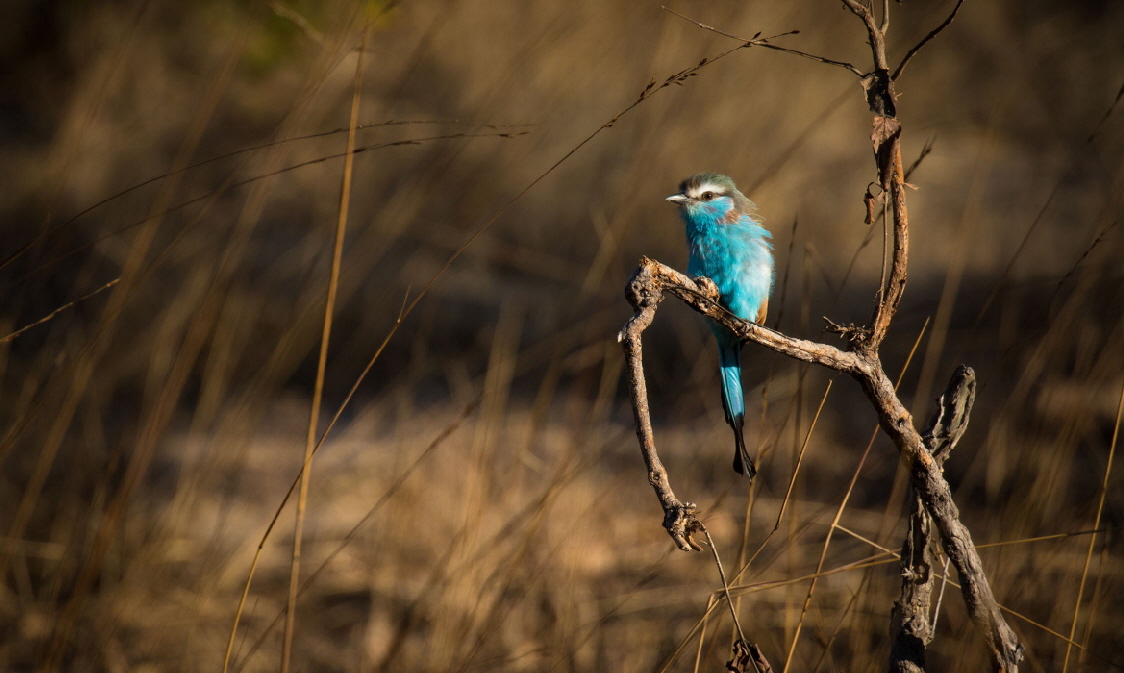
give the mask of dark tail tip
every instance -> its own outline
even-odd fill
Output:
[[[756,475],[757,471],[745,445],[741,427],[734,425],[733,427],[735,438],[735,453],[733,461],[733,469],[737,473],[751,479]]]
[[[757,471],[753,462],[747,455],[743,456],[741,452],[737,452],[734,457],[733,464],[734,471],[739,474],[751,479],[756,475]]]

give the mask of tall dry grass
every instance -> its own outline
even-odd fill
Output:
[[[117,278],[122,280],[0,345],[0,535],[0,669],[218,671],[251,561],[269,522],[300,469],[314,389],[359,37],[371,11],[359,120],[350,205],[318,430],[333,416],[381,341],[446,260],[525,187],[634,99],[651,77],[663,78],[733,45],[649,4],[582,0],[565,3],[11,3],[2,41],[4,110],[0,333],[9,334]],[[746,49],[646,101],[558,166],[474,240],[405,318],[318,453],[309,479],[292,646],[292,670],[716,670],[727,657],[732,625],[724,609],[701,620],[720,583],[710,558],[672,551],[636,452],[614,333],[628,314],[620,289],[640,254],[683,265],[682,229],[661,200],[683,176],[704,169],[730,173],[758,204],[775,236],[779,272],[771,322],[788,333],[819,339],[822,314],[840,322],[865,320],[879,273],[880,236],[863,225],[861,195],[872,175],[867,106],[846,72],[785,54]],[[1110,475],[1098,534],[1093,530],[1124,374],[1121,206],[1124,147],[1118,91],[1124,78],[1123,10],[1113,4],[967,3],[957,21],[911,63],[898,89],[907,153],[933,146],[914,174],[911,286],[884,352],[890,372],[900,369],[927,320],[928,328],[901,387],[920,418],[956,363],[973,365],[981,383],[971,428],[946,467],[999,599],[1027,648],[1026,670],[1060,670],[1074,628],[1069,671],[1123,668],[1120,465]],[[802,445],[805,455],[780,527],[735,590],[743,625],[776,665],[784,665],[826,533],[876,421],[850,381],[836,381],[812,430],[826,375],[763,352],[750,353],[746,382],[762,469],[754,500],[731,471],[709,334],[694,314],[672,307],[649,333],[647,366],[661,448],[678,491],[699,503],[728,568],[749,555],[773,527]],[[872,670],[885,665],[904,504],[893,449],[879,438],[861,472],[827,556],[789,670]],[[801,30],[782,43],[865,66],[862,30],[832,3],[794,2],[675,8],[739,36]],[[290,504],[265,542],[233,646],[231,671],[279,669],[295,526]],[[930,658],[933,670],[978,671],[987,661],[953,587],[946,589]],[[890,50],[900,55],[946,15],[945,4],[895,4]]]

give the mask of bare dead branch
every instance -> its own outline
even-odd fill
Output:
[[[931,521],[920,498],[911,490],[909,528],[903,544],[900,559],[902,579],[901,598],[895,603],[892,613],[891,633],[893,638],[890,670],[906,672],[924,671],[924,649],[932,639],[935,627],[935,614],[930,621],[930,600],[934,586],[934,579],[929,552]],[[962,365],[956,371],[938,402],[938,407],[923,436],[927,450],[941,468],[966,428],[975,394],[974,371]]]
[[[932,521],[917,495],[911,492],[909,526],[900,552],[901,579],[900,597],[894,604],[891,615],[891,636],[890,673],[923,673],[925,669],[925,648],[932,641],[934,630],[931,603],[931,597],[935,587],[936,574],[932,570],[930,550]],[[966,429],[975,394],[975,376],[971,368],[961,365],[956,371],[938,402],[938,407],[922,436],[927,450],[940,468]]]
[[[637,435],[648,472],[648,479],[655,491],[665,514],[664,525],[680,549],[686,551],[702,549],[693,539],[693,535],[702,529],[702,525],[695,516],[696,508],[693,503],[679,501],[672,491],[666,471],[656,452],[647,399],[646,384],[643,370],[640,334],[652,323],[656,307],[663,297],[661,292],[635,282],[635,277],[628,287],[629,300],[636,309],[636,313],[622,329],[618,337],[625,350],[629,384],[632,394],[634,415]]]
[[[870,9],[856,0],[843,0],[844,5],[862,20],[867,30],[875,70],[865,77],[862,83],[873,118],[871,137],[881,190],[877,200],[889,198],[893,217],[893,251],[889,279],[879,287],[879,298],[872,321],[869,339],[865,345],[868,350],[876,350],[884,338],[904,292],[907,274],[908,248],[908,212],[906,207],[904,173],[901,156],[901,127],[896,117],[896,96],[893,79],[889,74],[885,49],[885,32],[888,22],[884,16],[884,28],[878,26]],[[868,189],[865,199],[868,212],[868,223],[874,220],[871,216],[875,200]]]
[[[718,553],[717,548],[708,530],[703,527],[702,531],[706,538],[707,544],[710,548],[721,580],[723,594],[741,642],[747,642],[744,631],[742,627],[732,600],[729,589],[729,585],[722,562]]]
[[[739,319],[717,303],[717,292],[712,282],[701,283],[657,261],[643,256],[626,289],[626,296],[637,312],[622,331],[622,337],[641,314],[650,312],[640,331],[650,325],[656,307],[666,291],[705,316],[713,318],[742,336],[795,359],[823,365],[840,372],[851,374],[859,373],[866,363],[855,353],[844,351],[829,345],[790,337],[768,328]]]
[[[824,344],[797,339],[737,318],[717,304],[713,283],[697,282],[654,260],[642,258],[627,287],[626,296],[636,311],[618,336],[624,347],[638,436],[652,486],[665,512],[664,526],[682,550],[698,549],[690,536],[700,529],[691,503],[679,501],[671,490],[667,474],[657,455],[650,420],[641,351],[641,333],[652,323],[658,305],[668,293],[746,339],[799,360],[818,364],[855,377],[874,407],[882,427],[910,467],[913,486],[935,524],[948,557],[960,576],[962,592],[969,614],[987,640],[995,670],[1015,672],[1023,649],[1003,618],[986,577],[969,531],[959,520],[959,513],[940,467],[894,389],[894,385],[883,370],[877,352],[860,343],[856,350],[846,351]]]
[[[936,139],[934,137],[927,140],[915,160],[905,169],[904,178],[907,184],[913,174],[920,166],[924,160],[931,152]]]
[[[885,49],[885,33],[889,25],[887,7],[883,7],[885,13],[881,27],[877,24],[870,8],[858,0],[842,0],[843,4],[862,21],[867,30],[875,69],[862,82],[869,108],[874,115],[872,141],[881,190],[877,200],[890,198],[893,217],[893,252],[889,279],[880,285],[877,303],[868,340],[862,347],[868,351],[876,350],[884,338],[904,292],[908,254],[908,213],[906,208],[904,174],[901,156],[901,127],[896,117],[896,94],[894,90],[894,78],[890,76]],[[867,210],[867,224],[873,222],[873,211],[875,200],[868,189],[865,199]]]
[[[960,576],[962,594],[970,617],[984,636],[989,648],[994,670],[1014,673],[1023,653],[1021,644],[1002,616],[967,527],[962,524],[948,484],[939,465],[927,449],[905,408],[894,394],[890,382],[879,366],[870,377],[859,380],[878,412],[883,429],[891,438],[911,468],[911,480],[913,487],[936,524],[945,551]]]
[[[903,588],[904,606],[895,610],[895,647],[902,645],[892,660],[902,662],[900,670],[923,671],[924,645],[931,636],[928,615],[932,573],[925,555],[933,524],[949,561],[956,568],[968,614],[988,644],[993,670],[1016,673],[1023,648],[1002,615],[969,532],[962,523],[941,466],[965,428],[974,394],[974,380],[970,368],[959,369],[924,435],[918,431],[881,364],[878,351],[903,295],[907,277],[909,231],[901,148],[901,126],[896,117],[894,78],[889,71],[884,38],[889,25],[888,3],[884,2],[881,26],[869,6],[860,0],[841,0],[867,29],[874,69],[862,82],[873,118],[872,140],[880,190],[877,200],[888,204],[892,219],[893,248],[889,276],[882,284],[870,328],[834,327],[849,340],[847,350],[791,337],[737,318],[720,306],[714,283],[704,278],[692,279],[656,261],[642,257],[625,293],[636,312],[619,334],[624,345],[637,431],[650,479],[665,512],[665,526],[681,549],[699,548],[689,538],[696,525],[692,505],[678,501],[671,492],[666,473],[656,454],[642,369],[641,333],[650,325],[660,302],[668,293],[747,340],[802,361],[816,363],[855,378],[877,413],[880,425],[893,442],[910,470],[914,499],[914,524],[903,548],[903,574],[913,586]],[[956,16],[960,1],[949,18],[908,54],[899,68]],[[732,37],[726,33],[687,18],[698,26]],[[876,199],[868,190],[867,207],[872,210]]]
[[[950,452],[959,441],[965,431],[975,399],[975,375],[973,369],[961,364],[954,373],[946,389],[939,399],[937,408],[922,436],[927,449],[942,467]]]
[[[902,73],[905,67],[915,54],[949,25],[954,20],[964,1],[965,0],[958,0],[950,14],[942,23],[927,34],[920,42],[907,52],[892,75],[892,80],[897,80]]]
[[[842,0],[843,4],[853,13],[862,20],[868,32],[876,70],[888,70],[888,66],[885,53],[885,31],[878,26],[870,8],[858,0]]]
[[[751,39],[746,39],[724,31],[712,26],[705,24],[679,13],[661,4],[661,9],[670,13],[701,28],[741,42],[746,46],[756,46],[788,53],[819,62],[843,68],[860,77],[865,77],[864,73],[850,63],[835,60],[794,49],[779,46],[768,42],[769,38],[761,39],[758,35]],[[800,31],[791,31],[782,35],[796,34]]]

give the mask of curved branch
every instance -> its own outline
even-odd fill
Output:
[[[662,292],[670,293],[700,313],[721,323],[743,338],[753,341],[787,356],[806,362],[818,364],[843,373],[854,374],[863,372],[865,364],[858,354],[820,343],[794,338],[757,324],[739,319],[717,303],[718,293],[712,281],[704,277],[693,279],[659,262],[643,256],[626,289],[626,296],[638,313],[644,308],[654,311],[656,303],[662,300]]]
[[[960,577],[962,593],[969,615],[987,641],[995,670],[1014,672],[1022,655],[1022,646],[1000,612],[968,529],[961,522],[947,481],[927,442],[914,426],[913,418],[897,396],[876,352],[862,340],[855,351],[847,351],[824,344],[798,339],[738,319],[716,303],[717,291],[712,281],[705,278],[692,279],[656,261],[642,257],[626,289],[626,296],[636,311],[617,337],[624,347],[638,439],[648,469],[649,479],[665,512],[664,524],[681,550],[699,549],[690,536],[702,529],[694,515],[694,504],[677,500],[671,490],[667,474],[656,452],[643,373],[641,334],[653,321],[658,304],[669,294],[750,341],[802,361],[812,362],[855,377],[878,415],[880,426],[887,433],[910,468],[913,488],[936,525],[946,553]]]
[[[650,284],[637,281],[638,271],[628,285],[627,295],[636,312],[619,333],[618,340],[624,347],[637,436],[648,473],[648,480],[654,489],[665,513],[664,526],[680,549],[686,551],[702,549],[693,539],[693,535],[703,529],[695,515],[696,508],[693,503],[678,500],[671,488],[667,473],[655,450],[654,437],[651,425],[645,377],[643,372],[641,334],[653,322],[656,307],[663,298],[661,291]]]
[[[901,582],[900,597],[894,604],[891,615],[891,636],[890,673],[924,673],[926,647],[933,638],[934,621],[931,617],[931,598],[935,583],[929,548],[932,538],[932,521],[919,497],[911,491],[909,524],[900,554]],[[975,397],[975,375],[971,368],[961,365],[957,369],[939,400],[937,409],[922,436],[926,449],[941,467],[965,431]]]

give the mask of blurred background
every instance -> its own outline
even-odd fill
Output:
[[[615,334],[630,312],[621,290],[641,254],[684,268],[683,228],[664,198],[695,171],[727,172],[757,204],[774,237],[778,274],[768,324],[794,336],[833,341],[822,321],[866,323],[880,276],[882,226],[865,226],[862,194],[873,177],[869,114],[855,76],[843,69],[767,49],[740,49],[644,101],[571,155],[566,154],[636,99],[644,87],[738,45],[649,3],[605,0],[413,2],[7,0],[0,32],[0,337],[60,312],[0,344],[0,667],[6,670],[219,671],[254,554],[301,466],[313,392],[357,59],[367,21],[352,194],[318,431],[322,431],[409,303],[429,287],[382,351],[311,465],[291,666],[304,671],[717,671],[728,657],[733,626],[724,608],[700,624],[719,579],[710,555],[674,551],[638,454]],[[1124,378],[1124,109],[1124,3],[968,0],[953,24],[911,61],[897,85],[906,164],[912,164],[910,285],[882,355],[891,377],[906,368],[899,391],[921,424],[957,363],[975,367],[980,385],[970,428],[946,469],[999,600],[1027,649],[1026,671],[1061,670],[1071,631],[1070,671],[1124,669],[1121,465],[1109,476],[1099,535],[1094,530]],[[735,583],[742,624],[779,671],[800,623],[791,670],[878,670],[887,662],[889,611],[897,595],[905,497],[894,448],[879,435],[858,477],[806,615],[800,612],[829,527],[874,430],[875,416],[854,382],[749,346],[744,381],[761,472],[752,488],[732,472],[712,340],[701,318],[668,300],[644,337],[657,442],[679,497],[697,502],[731,576],[767,538],[795,471],[794,495],[774,536]],[[837,2],[717,2],[669,4],[669,8],[743,38],[800,30],[774,43],[871,68],[862,25]],[[234,641],[229,671],[278,670],[296,515],[290,501],[264,543]],[[954,586],[947,587],[929,659],[935,670],[980,671],[988,660]],[[951,1],[894,3],[888,45],[894,63],[951,12]]]

